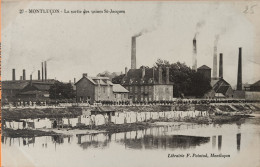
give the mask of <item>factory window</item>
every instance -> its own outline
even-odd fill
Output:
[[[107,88],[103,87],[103,91],[105,94],[105,89]]]
[[[137,93],[138,86],[134,86],[135,90],[135,93]]]
[[[129,92],[132,93],[132,88],[133,87],[129,86]]]
[[[114,94],[114,95],[116,99],[116,94]]]
[[[144,86],[141,86],[141,93],[145,92],[144,91]]]

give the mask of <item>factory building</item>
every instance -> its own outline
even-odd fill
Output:
[[[41,80],[40,74],[40,70],[38,70],[38,78],[36,79],[32,79],[32,74],[30,75],[30,79],[26,79],[26,71],[24,68],[22,71],[22,76],[20,76],[20,80],[16,80],[16,70],[12,68],[12,80],[2,81],[2,98],[3,102],[9,102],[23,100],[29,100],[33,101],[40,100],[45,100],[49,98],[49,90],[51,86],[55,83],[55,79],[47,79],[47,65],[46,61],[42,63],[42,78]]]
[[[75,83],[76,87],[76,94],[77,102],[87,102],[91,104],[98,101],[128,101],[128,91],[120,85],[115,85],[110,81],[108,77],[91,77],[84,73],[82,78],[77,82]]]
[[[129,101],[129,96],[128,98],[129,94],[129,91],[119,84],[113,84],[113,91],[114,97],[114,101],[118,102],[121,101]]]
[[[159,67],[158,69],[154,68],[131,69],[128,72],[126,69],[126,74],[122,81],[121,85],[125,87],[129,92],[129,97],[133,102],[138,101],[149,101],[168,100],[172,100],[173,94],[173,85],[174,84],[169,81],[169,68],[164,69],[166,74],[166,75],[163,76],[163,69]]]
[[[131,52],[131,69],[128,71],[126,66],[125,71],[125,75],[121,83],[122,86],[129,91],[129,98],[134,102],[141,101],[145,101],[172,100],[173,96],[173,85],[174,84],[169,81],[169,68],[167,67],[164,69],[160,68],[162,67],[156,68],[147,68],[143,67],[140,69],[136,69],[137,64],[136,53],[137,50],[136,45],[136,38],[142,34],[140,34],[133,37],[132,37],[131,41],[132,45]],[[165,75],[162,75],[164,71]]]
[[[211,68],[205,65],[202,66],[198,68],[198,72],[204,75],[204,77],[209,79],[212,89],[205,94],[204,97],[205,98],[232,98],[233,96],[233,90],[231,86],[227,81],[223,79],[223,55],[224,54],[220,53],[219,62],[219,77],[211,77]],[[215,60],[214,63],[216,62]],[[213,66],[214,67],[217,65]]]

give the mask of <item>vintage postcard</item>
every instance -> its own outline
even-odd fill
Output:
[[[1,150],[1,167],[86,167],[173,167],[260,167],[260,18],[260,2],[251,0],[243,1],[185,1],[70,1],[13,1],[3,0],[1,4]]]

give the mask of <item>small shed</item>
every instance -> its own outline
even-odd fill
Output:
[[[95,108],[91,110],[91,115],[95,115],[100,114],[104,116],[107,115],[108,117],[108,121],[111,122],[111,116],[114,116],[115,115],[115,111],[114,108],[113,108],[110,106],[99,106],[95,107]]]

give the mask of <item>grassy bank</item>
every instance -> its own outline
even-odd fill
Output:
[[[20,108],[10,109],[3,109],[2,112],[2,118],[6,119],[7,121],[10,120],[28,119],[45,118],[54,118],[71,117],[75,117],[81,115],[82,115],[82,109],[80,108],[74,108],[70,107],[72,108],[41,108],[43,109],[35,108],[26,108],[18,109]]]
[[[19,137],[33,137],[48,136],[61,135],[63,134],[56,133],[52,131],[47,132],[45,131],[38,130],[24,129],[12,130],[14,129],[4,129],[2,135],[6,137],[10,137],[14,138]]]
[[[200,111],[207,111],[211,114],[218,113],[218,114],[239,112],[242,113],[248,113],[258,111],[260,111],[260,105],[258,104],[209,104],[195,104],[197,105],[191,104],[179,104],[181,105],[165,106],[103,106],[98,109],[101,110],[106,110],[120,112],[124,111],[127,112],[133,111],[136,112],[152,112],[169,111],[173,110],[178,111],[191,111],[195,110]],[[32,118],[30,119],[41,118],[53,118],[72,117],[76,117],[82,114],[82,110],[92,110],[96,107],[87,107],[83,108],[79,107],[69,107],[67,108],[14,108],[2,109],[2,117],[8,121],[12,120],[27,119]]]

